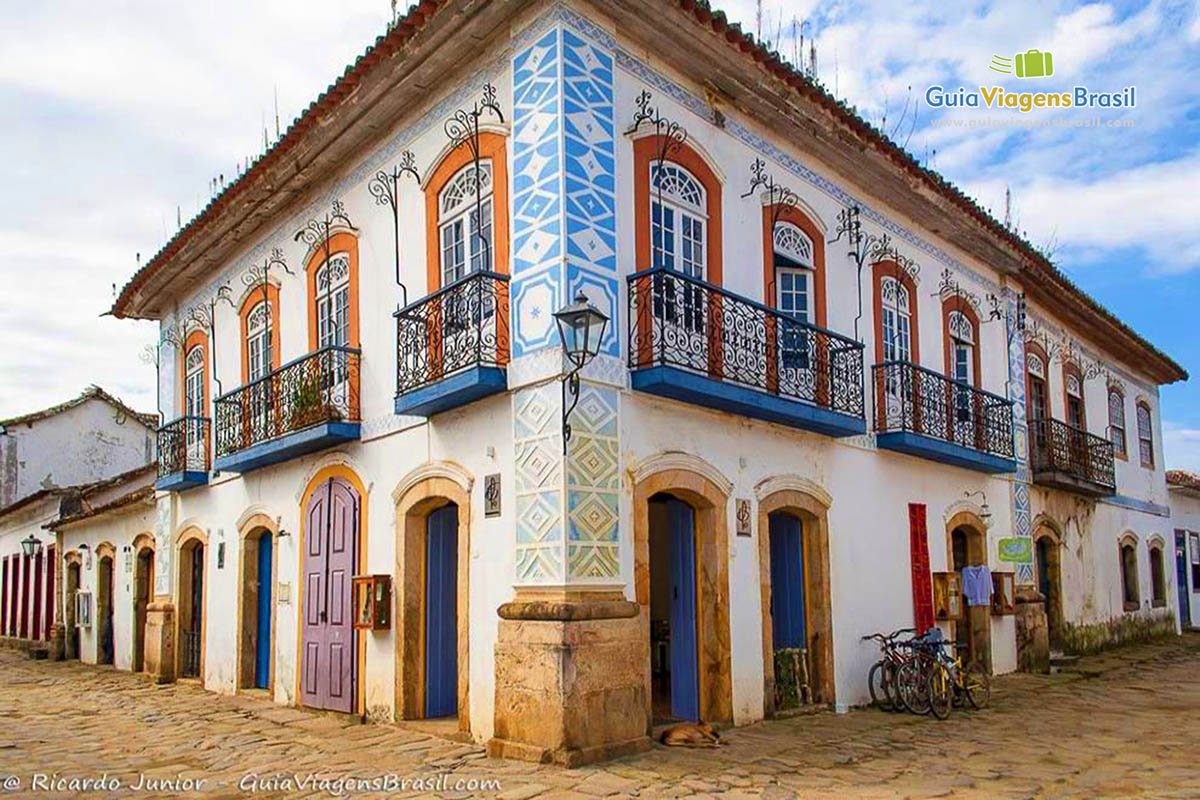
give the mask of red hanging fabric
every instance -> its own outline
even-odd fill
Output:
[[[934,615],[932,597],[932,581],[929,560],[925,505],[913,503],[908,505],[909,513],[914,625],[918,633],[922,633],[934,625]]]

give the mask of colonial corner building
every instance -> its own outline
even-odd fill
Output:
[[[280,139],[138,271],[119,294],[113,313],[161,323],[156,490],[116,508],[54,525],[68,571],[60,602],[95,620],[96,553],[131,548],[111,597],[116,661],[162,681],[194,679],[215,693],[264,692],[276,702],[383,721],[434,718],[496,755],[576,764],[646,748],[655,724],[685,718],[739,726],[815,704],[843,710],[866,701],[871,632],[937,625],[994,673],[1045,668],[1050,657],[1178,629],[1183,587],[1170,561],[1172,534],[1159,419],[1159,386],[1187,378],[1181,367],[1088,297],[1033,248],[704,4],[687,0],[424,0],[387,31]],[[591,358],[566,358],[555,315],[580,294],[608,319]]]

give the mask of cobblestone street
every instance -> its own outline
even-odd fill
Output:
[[[498,796],[512,800],[577,796],[704,797],[1193,797],[1200,796],[1200,772],[1195,768],[1194,727],[1200,711],[1200,634],[1162,644],[1129,648],[1081,661],[1074,670],[1053,676],[1008,675],[995,681],[992,708],[982,712],[959,712],[945,722],[864,710],[844,715],[821,713],[729,731],[723,749],[690,751],[658,747],[644,755],[575,771],[485,758],[480,748],[453,743],[407,727],[348,724],[345,720],[276,706],[258,698],[217,696],[187,684],[155,688],[139,676],[75,663],[32,662],[9,650],[0,652],[0,778],[7,789],[28,796],[129,796],[131,787],[144,780],[145,795],[250,796],[330,796],[338,777],[368,778],[385,774],[443,781],[437,788],[407,793],[447,797]],[[311,776],[328,782],[287,786],[279,776]],[[497,780],[499,788],[473,791],[459,780]],[[84,791],[73,780],[108,778],[100,790]]]

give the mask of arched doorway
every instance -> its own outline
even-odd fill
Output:
[[[948,524],[949,550],[951,569],[961,574],[966,567],[987,566],[986,528],[977,515],[965,511],[954,516]],[[979,661],[991,672],[990,621],[990,605],[964,605],[964,619],[953,623],[953,635],[957,651],[963,658],[964,663]]]
[[[80,587],[80,579],[81,567],[79,553],[73,552],[66,556],[65,594],[64,613],[66,624],[64,644],[65,656],[68,660],[80,659],[79,639],[79,630],[77,626],[76,609],[76,597]]]
[[[682,454],[668,454],[650,461],[639,470],[634,491],[634,566],[636,598],[641,607],[643,635],[646,644],[644,685],[647,699],[647,732],[656,721],[684,717],[716,723],[732,723],[732,685],[729,616],[728,559],[729,546],[727,522],[729,483],[714,469],[698,459]]]
[[[145,632],[147,617],[147,610],[153,596],[154,571],[154,553],[152,537],[144,534],[136,538],[133,547],[135,554],[133,593],[133,653],[132,672],[145,672]]]
[[[827,518],[828,494],[816,487],[802,486],[798,480],[778,478],[764,482],[761,488],[758,515],[759,556],[763,626],[764,712],[769,718],[779,711],[809,703],[832,704],[835,700],[829,572],[829,548]]]
[[[110,553],[106,553],[98,559],[97,570],[96,628],[98,637],[97,642],[97,664],[110,665],[114,663],[114,622],[113,607],[114,563],[115,557]],[[100,547],[97,552],[102,552]]]
[[[393,494],[397,516],[397,600],[398,616],[396,694],[398,719],[411,719],[457,717],[459,732],[470,732],[468,663],[469,659],[468,594],[470,542],[470,477],[457,466],[436,464],[421,468],[402,481]]]
[[[351,609],[352,580],[360,557],[361,492],[349,479],[339,474],[313,480],[305,494],[302,537],[303,559],[300,695],[303,706],[349,713],[355,710],[359,675],[358,656],[358,638],[354,630]]]
[[[273,688],[273,673],[275,630],[274,593],[276,558],[274,532],[263,524],[264,519],[260,518],[251,521],[244,536],[241,558],[241,617],[239,646],[240,650],[238,688],[268,690]]]
[[[1035,535],[1035,576],[1039,593],[1044,596],[1050,648],[1055,651],[1061,651],[1064,619],[1063,613],[1062,582],[1061,568],[1062,562],[1062,546],[1060,536],[1050,526],[1043,525]]]
[[[182,536],[178,551],[178,559],[177,640],[178,644],[177,651],[178,675],[182,678],[204,679],[204,655],[206,592],[206,538],[198,531],[193,529]]]

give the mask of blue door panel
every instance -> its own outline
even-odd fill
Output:
[[[261,689],[269,688],[270,676],[272,581],[272,537],[265,533],[259,540],[258,551],[257,623],[256,640],[255,686]]]
[[[1176,533],[1177,594],[1179,609],[1179,616],[1181,628],[1186,629],[1191,626],[1190,611],[1190,594],[1188,588],[1188,561],[1185,535],[1181,533]]]
[[[803,648],[806,641],[802,531],[800,519],[787,514],[772,514],[769,519],[771,591],[771,607],[773,635],[773,645],[776,650],[786,648]]]
[[[457,715],[457,531],[457,506],[448,505],[431,513],[427,520],[426,585],[426,678],[425,717],[430,718],[453,716]]]
[[[672,594],[670,634],[672,713],[677,719],[699,720],[698,683],[698,655],[697,640],[694,512],[690,506],[678,500],[670,500],[667,505],[671,560]]]

